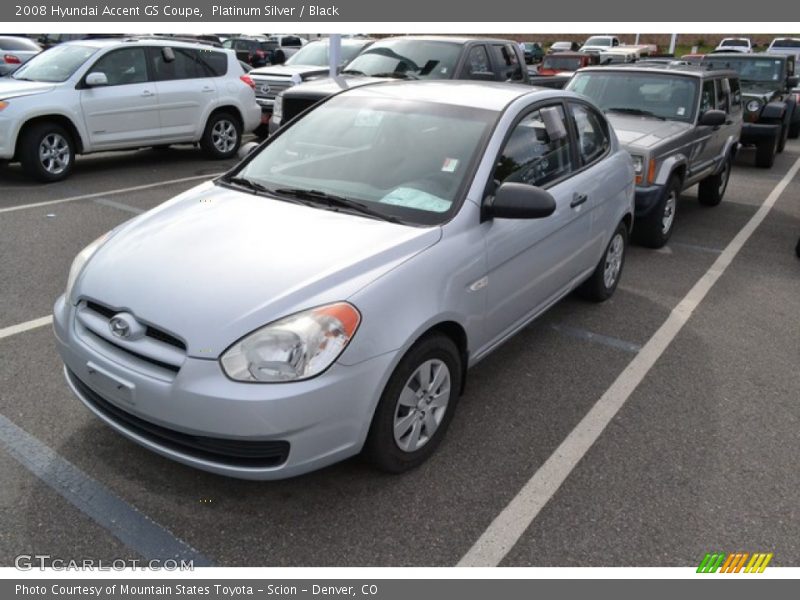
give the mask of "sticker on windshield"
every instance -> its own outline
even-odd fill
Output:
[[[455,172],[457,168],[459,163],[458,159],[452,158],[445,158],[441,171],[451,173]]]
[[[445,212],[450,208],[451,202],[429,193],[409,187],[398,187],[390,192],[379,201],[383,203],[439,213]]]
[[[685,108],[683,107],[678,107],[677,110],[677,115],[680,116],[684,116],[685,114]]]
[[[368,127],[372,128],[380,126],[384,113],[368,109],[362,109],[357,114],[354,123],[354,127]]]

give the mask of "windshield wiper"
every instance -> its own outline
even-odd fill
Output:
[[[254,192],[259,193],[264,192],[268,194],[271,190],[265,186],[248,178],[237,176],[221,179],[221,181],[234,185],[238,187],[242,187]]]
[[[362,71],[355,69],[346,69],[341,71],[341,74],[347,74],[361,76],[368,76],[367,74]]]
[[[420,78],[414,75],[407,72],[391,71],[393,72],[386,72],[376,73],[371,75],[372,77],[381,78],[389,77],[390,78],[394,78],[414,80],[418,80]]]
[[[289,196],[319,204],[323,204],[331,208],[345,208],[359,213],[368,216],[394,223],[402,223],[402,221],[396,217],[381,212],[371,208],[363,203],[339,196],[327,193],[319,190],[296,188],[279,188],[270,191],[279,195]]]
[[[649,111],[639,109],[631,108],[613,107],[605,110],[605,112],[616,112],[640,116],[645,116],[655,118],[661,120],[666,120],[664,116],[657,115]]]

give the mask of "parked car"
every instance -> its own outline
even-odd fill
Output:
[[[223,48],[234,50],[239,61],[244,62],[255,68],[261,67],[270,63],[270,57],[276,48],[276,44],[270,41],[265,37],[257,37],[249,36],[247,37],[236,37],[226,39],[222,44]]]
[[[541,62],[545,54],[542,45],[537,42],[524,42],[522,45],[526,64],[535,64]]]
[[[700,204],[715,206],[721,202],[727,187],[731,167],[740,137],[743,111],[738,75],[733,70],[708,70],[690,66],[656,65],[641,67],[635,65],[614,67],[589,67],[576,73],[566,87],[591,99],[604,111],[624,147],[633,157],[636,175],[636,204],[634,236],[639,243],[652,248],[662,247],[671,238],[680,192],[697,183]]]
[[[729,52],[752,53],[754,49],[754,46],[749,38],[723,38],[712,52]]]
[[[126,38],[66,42],[32,58],[9,77],[0,80],[0,159],[19,161],[26,172],[34,178],[47,182],[65,179],[73,168],[75,155],[107,150],[132,149],[181,143],[198,143],[212,158],[228,158],[236,154],[243,132],[252,131],[260,122],[260,109],[256,103],[252,82],[242,71],[233,52],[204,45],[153,39]]]
[[[377,41],[360,54],[343,69],[340,77],[308,82],[285,90],[276,96],[268,131],[273,134],[281,125],[321,100],[344,89],[398,79],[444,80],[467,79],[482,81],[506,81],[529,83],[529,77],[519,45],[513,41],[498,39],[437,36],[404,36],[387,38]]]
[[[275,46],[269,61],[273,64],[282,64],[301,49],[308,41],[306,38],[295,35],[271,35],[268,40]]]
[[[618,47],[596,53],[600,64],[604,65],[636,62],[641,55],[637,49],[622,47]]]
[[[557,41],[552,43],[548,51],[549,53],[564,52],[575,52],[580,51],[581,45],[576,42],[572,41]]]
[[[45,50],[57,45],[68,41],[89,40],[93,39],[118,38],[127,37],[127,34],[75,33],[64,33],[60,34],[43,34],[38,37],[37,41],[44,51]]]
[[[275,98],[278,93],[294,85],[316,78],[328,76],[329,72],[329,39],[322,39],[305,45],[282,65],[277,65],[260,68],[250,72],[255,85],[256,98],[262,110],[262,124],[268,124]],[[351,61],[366,48],[372,44],[373,40],[368,38],[350,38],[341,40],[341,51],[340,68]]]
[[[620,41],[616,36],[604,35],[592,36],[586,40],[579,50],[585,52],[593,51],[598,52],[609,50],[620,45]]]
[[[0,36],[0,76],[8,75],[31,58],[43,50],[40,46],[28,38],[15,36]]]
[[[633,208],[633,166],[602,113],[586,100],[570,93],[499,83],[431,81],[365,86],[336,95],[265,143],[228,174],[200,186],[114,229],[81,252],[72,266],[66,292],[54,304],[54,329],[69,385],[87,407],[116,431],[154,452],[197,468],[239,478],[278,479],[310,471],[362,452],[382,470],[398,473],[419,465],[435,451],[453,417],[469,369],[559,299],[576,289],[597,302],[612,296],[622,274]]]
[[[765,52],[769,54],[782,54],[794,56],[796,63],[800,62],[800,38],[774,38]]]
[[[800,109],[792,89],[798,85],[798,78],[795,74],[794,56],[789,55],[767,54],[758,54],[746,55],[733,53],[707,55],[702,59],[702,63],[712,68],[729,68],[738,72],[741,80],[743,101],[745,107],[744,122],[741,139],[742,144],[756,146],[755,164],[760,167],[769,168],[773,165],[776,154],[783,151],[787,137],[796,138],[800,135]]]
[[[599,64],[599,53],[559,52],[554,54],[549,54],[545,56],[540,66],[538,71],[540,75],[551,75],[572,73],[583,67]]]

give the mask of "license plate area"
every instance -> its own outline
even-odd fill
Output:
[[[118,404],[130,406],[134,406],[135,402],[134,397],[135,385],[109,372],[91,361],[86,364],[87,377],[85,383],[99,394],[109,401]]]

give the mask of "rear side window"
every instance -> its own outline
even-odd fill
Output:
[[[160,48],[154,48],[154,68],[157,80],[163,81],[224,76],[227,71],[227,57],[224,53],[206,49],[173,48],[175,60],[166,62]]]
[[[605,155],[610,146],[607,121],[600,114],[586,105],[571,103],[570,108],[576,129],[578,146],[578,150],[582,165],[588,165]]]
[[[285,47],[298,47],[302,46],[302,41],[299,37],[291,36],[287,36],[281,39],[281,45]]]
[[[538,186],[545,186],[569,175],[574,169],[567,126],[563,108],[558,105],[538,109],[526,115],[516,126],[504,146],[495,169],[494,179],[500,183],[507,182],[515,182]],[[560,134],[551,136],[545,124],[546,120],[551,124],[551,130],[560,123]]]

